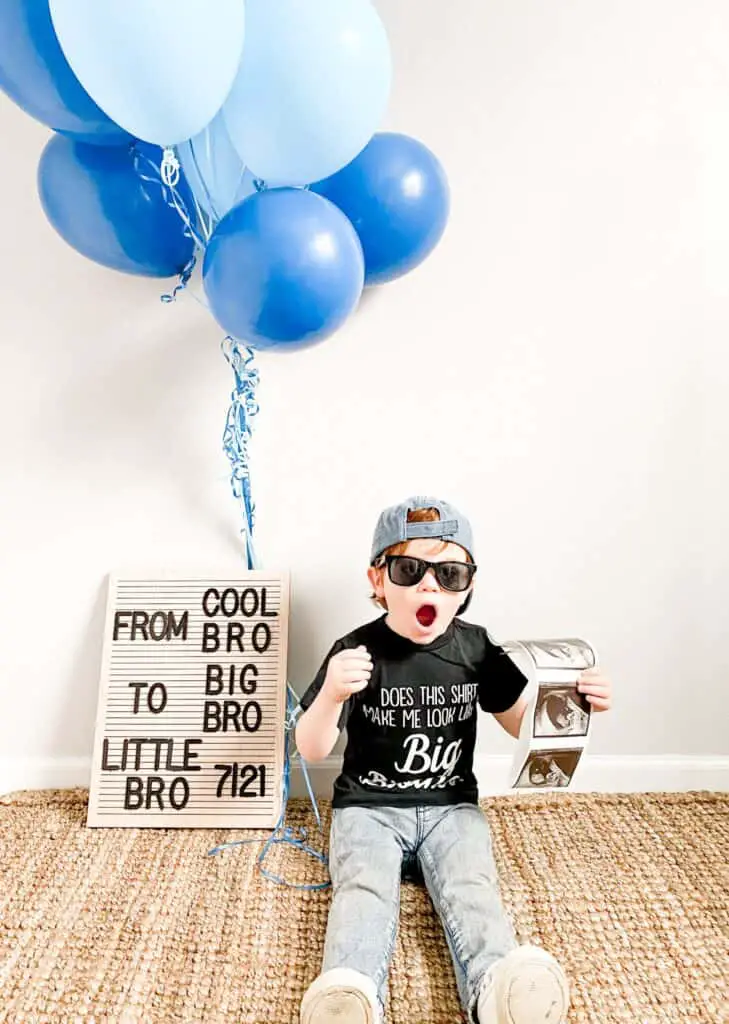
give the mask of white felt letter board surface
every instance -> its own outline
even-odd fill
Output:
[[[270,828],[275,825],[280,813],[283,766],[289,593],[288,575],[245,570],[229,578],[186,577],[110,577],[87,825],[94,827]]]

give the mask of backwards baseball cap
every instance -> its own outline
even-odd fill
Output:
[[[396,505],[386,508],[380,515],[375,528],[370,559],[370,565],[388,548],[396,544],[418,538],[439,538],[446,542],[456,543],[465,549],[474,561],[472,532],[470,524],[466,517],[450,504],[433,497],[423,496],[411,497]],[[439,520],[428,522],[407,522],[408,511],[424,508],[435,508],[439,514]]]

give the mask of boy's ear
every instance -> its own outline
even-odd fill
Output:
[[[384,586],[383,579],[384,569],[370,566],[367,571],[368,579],[373,589],[374,593],[377,598],[384,598]]]

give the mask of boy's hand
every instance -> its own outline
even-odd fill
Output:
[[[577,686],[578,692],[585,695],[593,711],[605,711],[610,709],[612,705],[612,684],[610,678],[597,668],[591,668],[581,673]]]
[[[362,645],[355,649],[346,649],[333,656],[329,661],[323,689],[335,703],[343,703],[353,694],[365,688],[369,681],[372,670],[372,659],[366,648]]]

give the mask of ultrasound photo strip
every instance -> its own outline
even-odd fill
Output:
[[[567,788],[573,783],[578,766],[584,762],[583,754],[588,742],[591,724],[591,710],[589,702],[577,689],[577,681],[583,671],[596,665],[597,659],[593,646],[580,638],[513,641],[503,644],[504,648],[526,675],[529,681],[527,691],[528,705],[524,715],[510,774],[510,787],[522,790],[557,790]]]

